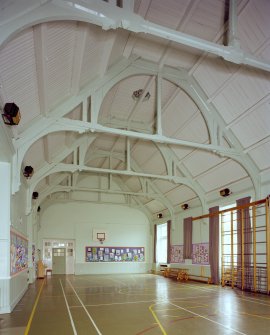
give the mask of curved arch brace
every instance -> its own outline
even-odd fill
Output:
[[[205,196],[202,190],[199,185],[196,181],[193,181],[192,176],[188,175],[190,176],[186,177],[189,182],[189,186],[188,184],[184,184],[193,190],[197,195],[198,196],[201,203],[202,209],[202,213],[203,213],[207,210],[206,205]],[[179,165],[175,157],[175,155],[170,148],[161,146],[159,150],[163,152],[163,156],[168,158],[167,159],[168,161],[171,160],[171,162],[177,166],[181,172],[187,175],[188,172],[186,171],[184,172],[182,168]],[[177,181],[177,176],[176,179]]]
[[[105,12],[109,9],[113,15],[94,15],[90,12],[76,11],[73,2],[64,2],[60,0],[50,1],[42,0],[37,3],[34,1],[30,2],[28,1],[26,6],[23,11],[14,14],[10,17],[3,19],[0,25],[1,29],[0,44],[1,47],[18,32],[26,28],[38,23],[59,20],[74,20],[83,21],[99,25],[105,28],[114,28],[123,25],[124,23],[120,15],[119,9],[104,4],[102,5],[96,1],[93,2],[93,7],[98,6],[99,9],[104,8]],[[225,130],[224,125],[219,116],[215,113],[214,107],[204,101],[206,100],[194,79],[188,77],[186,71],[180,71],[176,74],[174,70],[167,76],[162,69],[161,73],[164,78],[174,78],[173,81],[182,87],[193,99],[196,102],[204,116],[208,126],[211,143],[216,144],[217,138],[218,126]],[[14,158],[13,176],[16,184],[12,189],[16,191],[19,186],[19,182],[16,176],[20,176],[20,169],[22,160],[25,153],[35,139],[31,139],[32,142],[27,144]],[[259,185],[257,180],[258,170],[254,165],[252,167],[250,159],[246,158],[240,163],[248,173],[253,182],[256,194],[260,194]],[[139,27],[143,22],[145,24],[144,20],[138,16],[134,15],[132,17],[136,21]],[[156,67],[152,66],[151,74],[157,73]],[[234,159],[239,162],[237,158],[225,153],[224,155]],[[142,70],[138,71],[138,67],[136,74],[143,72]],[[135,66],[144,67],[138,63]],[[64,130],[69,130],[65,124]],[[146,74],[146,66],[143,73]],[[78,131],[78,128],[71,131]],[[124,29],[129,27],[124,25]],[[118,16],[118,20],[114,19]]]

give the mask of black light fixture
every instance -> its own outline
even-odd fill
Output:
[[[38,206],[37,211],[38,212],[40,212],[41,208],[42,207]]]
[[[182,204],[181,207],[183,210],[187,210],[189,207],[190,206],[186,203],[184,204]]]
[[[225,197],[230,195],[231,193],[230,189],[229,188],[225,188],[225,189],[220,190],[220,196]]]
[[[23,174],[27,179],[32,177],[32,176],[34,172],[34,170],[32,166],[25,166],[23,173]]]
[[[158,220],[159,219],[163,218],[163,214],[162,213],[158,213],[157,216]]]
[[[132,95],[132,98],[135,100],[139,100],[144,93],[144,90],[142,89],[137,89],[139,90],[135,90]],[[143,101],[145,101],[149,100],[151,96],[150,92],[146,92],[145,97],[144,95]]]
[[[37,192],[33,192],[32,195],[32,199],[37,199],[39,195],[39,193]]]
[[[2,114],[2,117],[5,124],[10,125],[18,125],[20,121],[21,117],[20,111],[18,106],[13,102],[14,103],[6,103],[4,107],[4,114]]]

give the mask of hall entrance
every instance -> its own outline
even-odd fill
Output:
[[[43,261],[47,269],[52,269],[52,274],[74,274],[75,252],[75,240],[48,239],[43,239]]]
[[[55,274],[65,274],[66,272],[66,249],[64,248],[53,248],[52,251],[52,272]]]

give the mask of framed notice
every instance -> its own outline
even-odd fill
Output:
[[[11,275],[13,275],[27,268],[28,268],[28,241],[26,238],[19,234],[11,230],[10,233],[10,271]]]
[[[121,247],[123,246],[118,247],[96,246],[86,246],[85,249],[85,261],[88,262],[145,262],[145,247]]]

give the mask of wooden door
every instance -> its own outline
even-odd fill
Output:
[[[65,274],[66,272],[66,249],[64,248],[53,248],[52,257],[52,273],[55,274]]]

